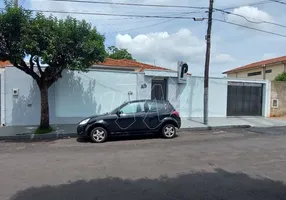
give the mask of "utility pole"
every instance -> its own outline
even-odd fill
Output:
[[[208,19],[208,25],[206,39],[206,51],[205,64],[204,83],[204,124],[207,125],[208,125],[208,108],[209,90],[209,69],[210,61],[211,43],[211,36],[212,22],[213,6],[214,0],[209,0],[209,4]]]
[[[14,0],[14,7],[17,8],[18,6],[18,0]]]

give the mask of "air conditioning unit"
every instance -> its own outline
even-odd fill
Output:
[[[271,106],[273,108],[278,108],[278,99],[272,99]]]

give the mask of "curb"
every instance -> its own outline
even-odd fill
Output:
[[[5,141],[28,141],[47,140],[55,140],[67,138],[77,138],[79,134],[75,133],[64,133],[66,134],[60,133],[49,133],[47,134],[21,134],[13,136],[0,136],[0,140]],[[214,126],[198,127],[182,128],[178,130],[178,132],[189,131],[205,131],[209,130],[228,129],[251,128],[251,126],[249,125],[231,125],[229,126]]]
[[[235,129],[246,128],[250,128],[253,126],[247,125],[230,125],[228,126],[214,126],[198,127],[182,128],[178,130],[178,132],[187,131],[202,131],[211,130],[226,129]]]
[[[9,136],[0,136],[0,140],[11,141],[24,141],[31,140],[29,141],[36,140],[54,140],[68,138],[74,138],[79,136],[75,133],[68,133],[64,134],[60,133],[49,133],[47,134],[27,134],[23,135]]]

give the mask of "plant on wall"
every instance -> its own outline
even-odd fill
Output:
[[[275,81],[286,81],[286,72],[284,72],[276,76]]]
[[[29,11],[22,8],[14,8],[11,3],[7,3],[5,8],[0,14],[0,61],[9,61],[17,68],[32,77],[36,82],[40,90],[41,98],[41,117],[39,129],[50,129],[49,116],[48,88],[56,82],[62,75],[64,69],[84,71],[94,63],[103,62],[105,58],[106,54],[104,43],[104,37],[98,33],[98,31],[88,23],[84,21],[79,21],[73,18],[69,17],[63,20],[52,16],[47,17],[40,13],[33,14]],[[28,61],[26,64],[26,58]]]

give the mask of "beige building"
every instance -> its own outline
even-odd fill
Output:
[[[260,80],[269,80],[271,81],[275,79],[275,77],[283,72],[286,72],[286,56],[282,56],[284,57],[280,57],[266,60],[249,64],[245,66],[239,67],[225,72],[222,74],[227,74],[227,77],[238,78],[244,78]]]

